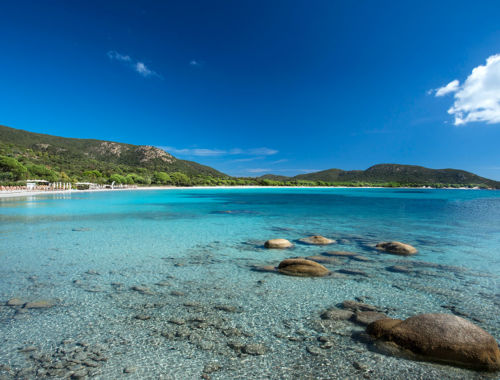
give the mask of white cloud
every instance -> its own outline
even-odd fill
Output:
[[[453,92],[455,101],[452,107],[447,112],[455,117],[454,125],[464,125],[471,122],[484,122],[488,124],[500,123],[500,53],[489,57],[484,65],[477,66],[461,86],[457,80],[452,82],[436,91],[435,96],[442,96]]]
[[[151,70],[142,62],[137,62],[135,65],[135,70],[141,75],[145,77],[154,76],[159,76],[157,73]]]
[[[146,66],[143,62],[138,61],[134,61],[130,56],[121,54],[116,51],[110,51],[106,54],[111,60],[115,60],[124,63],[142,76],[145,77],[157,77],[162,79],[161,75],[160,75]]]
[[[165,150],[173,154],[176,154],[188,156],[225,156],[229,155],[234,156],[268,156],[273,155],[278,153],[277,150],[264,147],[258,148],[245,149],[235,148],[227,150],[216,149],[196,148],[183,148],[179,149],[174,147],[166,146],[160,146],[160,148]]]
[[[201,66],[201,62],[198,61],[193,59],[193,61],[192,59],[189,63],[190,66]]]
[[[435,95],[436,97],[440,97],[446,95],[450,93],[457,92],[459,88],[459,81],[457,80],[453,80],[453,81],[449,83],[445,86],[435,90]]]

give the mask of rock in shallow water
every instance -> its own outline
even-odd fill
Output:
[[[39,309],[50,308],[56,305],[55,301],[49,300],[38,300],[40,301],[35,301],[26,303],[23,307],[27,309]]]
[[[316,262],[310,260],[298,258],[294,258],[290,259],[287,259],[283,261],[278,265],[277,269],[280,273],[293,276],[308,277],[321,277],[326,275],[330,273],[328,269],[322,265]]]
[[[327,245],[336,243],[336,241],[319,235],[315,235],[313,236],[308,237],[304,238],[298,240],[302,243],[303,243],[311,245]]]
[[[348,320],[352,318],[354,313],[350,310],[336,309],[328,309],[321,313],[320,317],[325,320]]]
[[[404,273],[408,274],[412,272],[411,268],[404,266],[399,265],[396,265],[392,266],[386,267],[386,270],[396,273]]]
[[[481,370],[500,370],[500,350],[496,341],[490,334],[465,319],[449,314],[422,314],[403,320],[386,318],[378,320],[368,325],[367,332],[375,338],[394,343],[400,347],[409,350],[427,360],[444,362]]]
[[[305,258],[308,260],[315,261],[315,262],[323,264],[335,265],[340,263],[339,259],[333,257],[318,255],[316,256],[310,256]]]
[[[24,305],[26,302],[20,299],[16,298],[11,298],[13,299],[9,299],[6,303],[7,306],[15,307]]]
[[[322,253],[322,255],[340,257],[344,257],[351,258],[357,256],[357,254],[353,252],[343,251],[330,251]]]
[[[276,272],[276,268],[274,266],[270,265],[265,265],[267,266],[253,266],[252,269],[253,271],[260,272]]]
[[[383,313],[374,311],[359,311],[355,313],[354,317],[354,321],[358,324],[363,325],[365,326],[370,324],[371,323],[381,319],[387,318],[387,315]]]
[[[255,356],[259,355],[263,355],[266,353],[267,349],[264,345],[260,344],[247,344],[242,348],[242,352],[249,355],[253,355]]]
[[[375,306],[360,302],[351,300],[346,300],[342,302],[342,307],[345,309],[355,311],[355,312],[360,311],[378,311],[378,308]]]
[[[266,248],[275,249],[284,249],[292,247],[293,245],[291,242],[285,239],[271,239],[266,241],[264,245]]]
[[[365,272],[361,270],[352,268],[341,268],[343,269],[339,269],[337,272],[344,274],[358,276],[362,276],[369,277],[369,275]]]
[[[149,295],[153,295],[154,293],[148,287],[144,286],[132,286],[130,289],[137,292],[141,294]]]
[[[408,244],[403,243],[396,241],[389,242],[381,242],[376,245],[376,249],[389,253],[399,255],[412,255],[418,252],[416,248]]]

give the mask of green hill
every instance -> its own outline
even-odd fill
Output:
[[[365,170],[357,170],[345,171],[338,169],[332,169],[289,177],[284,181],[321,181],[336,184],[365,184],[389,186],[432,186],[436,187],[445,186],[450,186],[454,187],[463,186],[476,186],[500,189],[500,182],[481,177],[466,171],[454,169],[431,169],[419,166],[392,164],[379,164],[371,167]],[[266,175],[267,178],[273,178],[273,175]]]
[[[203,177],[226,178],[226,175],[210,167],[199,164],[195,162],[178,159],[161,149],[151,146],[141,146],[100,140],[67,138],[29,132],[0,125],[0,181],[5,182],[34,177],[52,180],[90,180],[103,183],[108,182],[112,174],[123,183],[119,176],[128,177],[125,183],[163,183],[158,178],[166,178],[163,173],[181,173],[189,177]]]
[[[350,170],[332,169],[289,177],[269,174],[256,178],[236,178],[230,177],[212,168],[195,162],[177,159],[167,152],[156,147],[90,139],[67,138],[41,134],[0,126],[0,184],[15,184],[19,181],[30,178],[69,182],[86,181],[101,183],[150,184],[181,185],[255,185],[274,186],[293,185],[316,186],[391,186],[476,187],[500,189],[500,182],[487,179],[465,171],[453,169],[431,169],[419,166],[388,164],[375,165],[365,170]]]

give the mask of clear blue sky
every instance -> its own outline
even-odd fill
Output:
[[[269,172],[286,175],[331,168],[364,169],[376,163],[416,164],[436,168],[460,168],[500,180],[500,123],[496,121],[500,88],[499,66],[487,65],[486,59],[500,53],[500,1],[461,1],[239,1],[16,1],[0,2],[0,124],[36,132],[72,137],[93,138],[164,147],[176,156],[201,162],[233,175],[260,175]],[[473,95],[452,114],[448,113],[459,95],[469,90],[465,83],[474,68],[482,65],[490,71],[482,86],[490,90]],[[477,113],[462,115],[469,101],[475,104]],[[485,117],[476,118],[488,101],[492,108]],[[437,96],[436,90],[449,84],[449,88]],[[457,117],[468,121],[457,126]],[[461,88],[449,83],[457,79]]]

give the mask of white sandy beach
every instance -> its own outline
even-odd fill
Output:
[[[151,186],[149,187],[126,188],[106,189],[76,190],[75,189],[67,190],[51,190],[47,191],[35,190],[30,191],[26,190],[8,191],[0,191],[0,198],[24,197],[40,195],[61,194],[70,194],[92,192],[103,192],[126,191],[135,191],[142,190],[140,191],[155,190],[172,190],[207,189],[256,189],[263,188],[261,189],[278,188],[332,188],[330,187],[309,187],[287,186],[275,186],[277,187],[269,186],[192,186],[188,187],[164,186]]]
[[[385,187],[347,187],[317,186],[313,187],[307,186],[195,186],[187,187],[165,186],[150,186],[148,187],[127,188],[105,189],[79,190],[72,189],[70,190],[54,190],[46,191],[34,190],[30,191],[26,190],[12,191],[0,191],[0,198],[9,198],[35,196],[40,195],[63,194],[70,194],[92,192],[103,192],[126,191],[168,190],[184,190],[207,189],[281,189],[285,188],[292,189],[382,189]],[[476,188],[442,188],[449,190],[477,190]],[[413,188],[409,187],[399,187],[399,189],[432,189],[434,188],[424,187]]]

